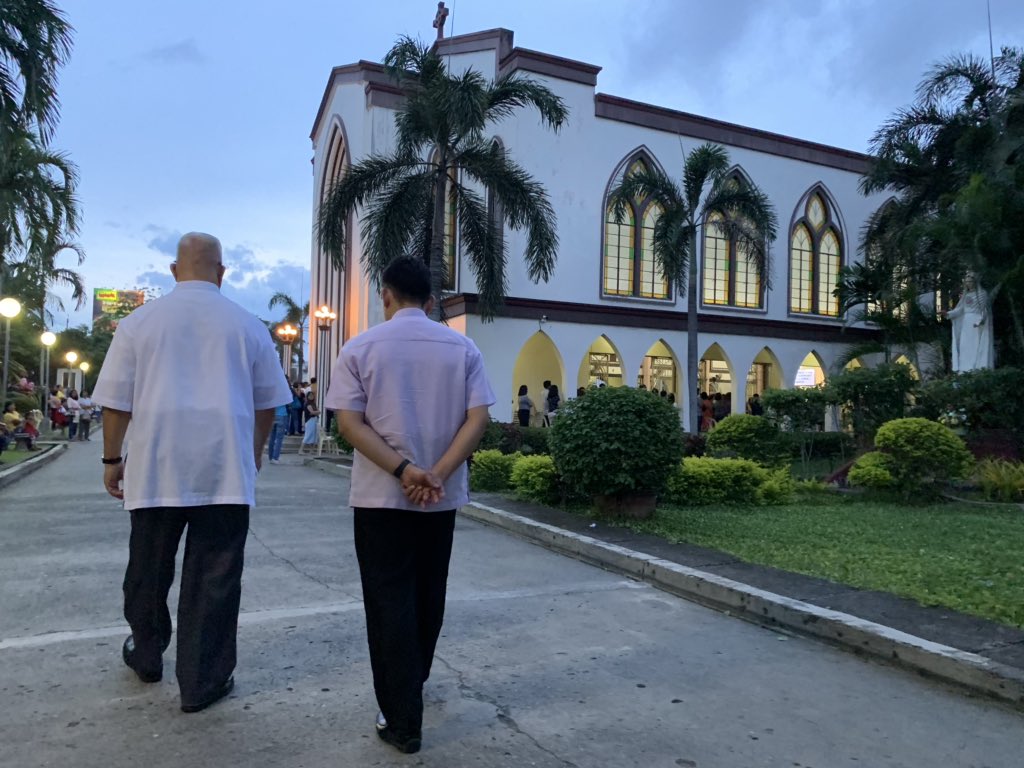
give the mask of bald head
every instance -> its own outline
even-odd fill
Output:
[[[176,260],[170,267],[176,281],[206,281],[220,286],[224,271],[221,246],[218,239],[208,234],[192,232],[183,236],[178,243]]]

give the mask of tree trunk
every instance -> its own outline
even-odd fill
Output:
[[[430,314],[430,318],[438,322],[441,318],[441,305],[443,288],[444,250],[446,245],[444,236],[447,199],[447,183],[448,177],[445,159],[442,154],[439,164],[438,178],[435,186],[433,219],[429,260],[429,264],[431,276],[431,292],[434,298],[434,306]]]
[[[699,430],[700,411],[699,406],[699,352],[698,348],[697,281],[697,236],[696,227],[692,227],[690,239],[690,253],[688,267],[687,304],[687,371],[683,381],[688,390],[684,394],[688,410],[686,421],[690,434],[697,434]]]

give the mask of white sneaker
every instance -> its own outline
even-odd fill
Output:
[[[271,459],[268,461],[272,464],[279,464],[281,460],[277,459]]]

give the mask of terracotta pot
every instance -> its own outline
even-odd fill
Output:
[[[605,515],[637,519],[648,519],[652,517],[656,508],[657,494],[637,491],[618,494],[593,494],[592,501],[595,509],[600,513]]]

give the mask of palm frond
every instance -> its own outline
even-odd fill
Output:
[[[693,212],[697,210],[705,188],[709,185],[713,187],[721,185],[730,169],[728,154],[724,147],[710,143],[704,143],[694,149],[686,156],[683,169],[683,193],[689,207]]]
[[[432,208],[435,174],[428,170],[397,177],[371,200],[364,211],[361,230],[364,244],[364,266],[369,277],[379,286],[379,279],[388,263],[397,256],[408,252],[410,243],[414,241],[417,230],[421,227],[421,217],[428,207]]]
[[[478,193],[461,184],[455,186],[455,191],[459,228],[463,250],[467,257],[476,279],[480,301],[481,318],[486,322],[493,319],[498,308],[502,305],[507,288],[506,269],[506,252],[497,224],[489,217],[486,204]]]
[[[533,106],[537,109],[542,123],[557,132],[568,119],[569,111],[564,101],[543,84],[515,72],[499,78],[488,88],[486,109],[488,122],[498,121],[507,118],[523,107]]]

